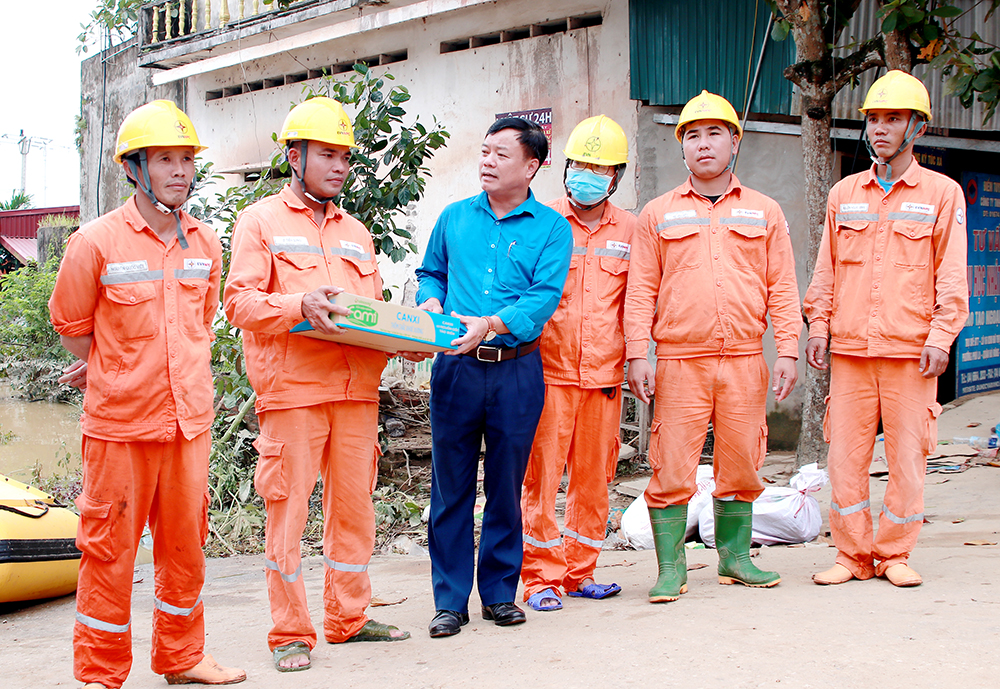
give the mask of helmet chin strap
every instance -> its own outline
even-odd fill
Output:
[[[193,179],[190,185],[187,196],[176,208],[172,208],[159,201],[152,190],[147,158],[146,149],[142,148],[138,152],[139,163],[137,166],[133,155],[125,158],[126,164],[138,189],[143,192],[155,209],[165,215],[173,215],[176,223],[176,234],[182,250],[188,249],[189,245],[182,231],[179,210],[194,191],[195,183]]]
[[[324,206],[329,202],[333,201],[336,196],[324,197],[318,197],[309,191],[304,178],[306,167],[308,144],[306,140],[301,140],[301,144],[299,147],[301,166],[301,174],[298,173],[289,161],[289,165],[291,169],[293,177],[298,180],[302,189],[304,195],[315,203]],[[288,159],[288,151],[291,147],[291,144],[286,150],[286,162]]]
[[[926,123],[922,121],[919,122],[919,126],[914,126],[918,121],[917,112],[911,111],[910,119],[907,125],[906,134],[900,145],[892,155],[884,159],[878,157],[874,149],[868,136],[867,127],[865,129],[863,138],[871,159],[877,165],[885,165],[886,169],[886,176],[884,179],[878,176],[877,167],[876,168],[876,176],[880,182],[891,186],[892,172],[891,161],[895,159],[915,138],[917,134],[921,132]]]

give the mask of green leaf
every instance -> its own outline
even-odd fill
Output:
[[[355,63],[352,68],[357,73],[361,75],[368,75],[369,67],[364,63]]]
[[[950,18],[958,16],[962,14],[963,10],[955,6],[946,4],[937,7],[931,10],[929,14],[935,17]]]
[[[883,21],[881,27],[881,31],[887,34],[892,32],[896,28],[898,15],[895,13],[889,13]]]
[[[790,29],[790,22],[784,19],[776,21],[772,26],[771,35],[772,40],[777,42],[784,41],[788,36]]]

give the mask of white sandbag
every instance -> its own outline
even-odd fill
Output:
[[[638,550],[645,549],[655,549],[647,505],[643,495],[639,495],[622,514],[621,525],[622,534],[630,546]],[[712,500],[711,495],[715,488],[712,465],[699,465],[697,472],[698,489],[689,504],[686,533],[686,541],[694,536],[699,524],[698,515],[706,506],[711,507]]]
[[[790,481],[790,487],[768,487],[753,504],[752,542],[764,545],[800,543],[811,541],[818,536],[822,525],[822,516],[818,501],[810,494],[819,490],[828,482],[827,472],[813,463],[802,467]],[[714,511],[709,509],[703,511],[699,517],[699,533],[707,546],[715,548],[714,527]]]

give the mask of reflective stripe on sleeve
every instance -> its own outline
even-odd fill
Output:
[[[870,507],[870,500],[865,500],[865,501],[843,508],[841,508],[836,502],[831,502],[831,508],[842,516],[846,516],[863,510]]]
[[[200,593],[193,606],[189,608],[180,608],[164,602],[154,596],[154,607],[161,611],[172,615],[183,616],[190,616],[201,602],[201,596]]]
[[[336,571],[351,572],[365,572],[368,568],[368,564],[360,565],[336,562],[324,555],[324,564],[331,569]]]
[[[161,270],[154,270],[150,271],[144,271],[124,273],[109,275],[101,275],[101,283],[107,285],[133,283],[152,281],[163,281],[164,272]]]
[[[603,546],[604,540],[596,540],[585,537],[569,529],[564,529],[564,536],[572,538],[580,543],[600,550]]]
[[[117,625],[84,615],[80,612],[76,612],[76,620],[83,625],[96,630],[114,633],[126,633],[129,629],[131,620],[127,623],[123,625]]]
[[[296,581],[301,574],[301,563],[292,574],[287,575],[280,570],[277,563],[265,558],[264,563],[265,568],[272,570],[278,573],[283,580],[288,583],[292,583]]]

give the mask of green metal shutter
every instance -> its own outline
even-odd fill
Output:
[[[765,2],[746,0],[630,0],[631,99],[647,101],[650,105],[683,105],[703,89],[724,96],[741,112],[750,86],[771,13]],[[795,61],[795,42],[790,37],[780,43],[769,39],[751,112],[790,115],[793,85],[782,76],[783,69]]]

